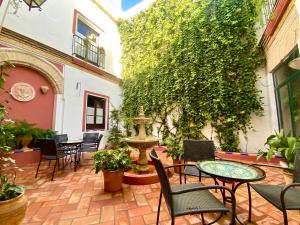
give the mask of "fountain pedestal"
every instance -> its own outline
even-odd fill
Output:
[[[148,162],[146,154],[146,149],[158,144],[158,139],[154,137],[152,137],[146,136],[145,127],[145,125],[149,123],[150,122],[150,118],[146,118],[144,114],[143,107],[141,107],[140,112],[138,117],[134,118],[134,120],[133,120],[135,124],[139,125],[139,131],[138,136],[133,137],[129,138],[126,140],[129,146],[134,147],[139,149],[139,157],[137,163],[137,169],[138,173],[148,173],[149,171]]]
[[[158,144],[158,139],[157,139],[153,137],[147,137],[144,139],[131,138],[127,139],[127,141],[128,145],[132,147],[137,148],[139,151],[139,156],[137,162],[137,172],[140,173],[148,173],[149,171],[148,161],[147,157],[146,152],[147,149],[154,146]]]

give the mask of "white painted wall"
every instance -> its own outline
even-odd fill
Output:
[[[84,100],[84,91],[88,91],[110,96],[110,110],[114,108],[119,108],[121,101],[121,90],[119,85],[110,82],[102,79],[98,77],[90,75],[87,73],[72,67],[66,65],[65,70],[64,97],[64,109],[63,118],[62,125],[63,123],[62,133],[66,133],[69,135],[69,139],[75,139],[82,138],[82,127]],[[98,132],[104,134],[103,141],[102,140],[100,148],[103,148],[106,141],[107,130]],[[81,85],[77,85],[78,82]]]
[[[29,11],[27,5],[22,2],[16,14],[10,14],[14,10],[11,6],[2,26],[31,38],[56,49],[70,55],[72,54],[72,40],[73,36],[72,31],[74,8],[82,14],[104,31],[100,38],[100,46],[103,46],[106,51],[106,63],[105,70],[110,73],[119,77],[121,72],[120,56],[121,54],[120,39],[116,24],[105,14],[90,0],[47,0],[42,6],[42,11],[35,9]],[[9,0],[4,0],[0,9],[0,22],[4,14],[5,6]]]
[[[274,86],[273,81],[272,74],[266,74],[265,68],[261,68],[261,69],[257,71],[257,75],[260,77],[257,83],[258,90],[261,90],[261,97],[263,97],[263,116],[259,117],[255,115],[253,115],[251,120],[253,128],[249,130],[246,136],[241,132],[239,137],[240,139],[240,143],[239,147],[241,148],[242,152],[256,153],[258,149],[264,148],[264,144],[268,136],[274,133],[275,130],[278,130],[278,125],[276,105],[274,90]],[[215,133],[211,134],[212,130],[210,124],[204,128],[203,132],[206,137],[210,139],[212,137],[216,145],[219,146],[217,138]]]

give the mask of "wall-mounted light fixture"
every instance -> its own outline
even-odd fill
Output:
[[[289,62],[288,66],[289,64],[289,68],[290,67],[297,70],[300,70],[300,57],[298,57]]]
[[[29,10],[31,10],[31,8],[39,8],[37,9],[41,10],[41,5],[47,0],[22,0],[29,6]]]
[[[49,92],[49,87],[47,86],[41,86],[40,89],[42,93],[43,94],[47,94],[48,90]]]

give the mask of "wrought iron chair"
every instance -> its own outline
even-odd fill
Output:
[[[201,214],[201,218],[204,225],[205,223],[203,213],[220,212],[220,216],[209,224],[213,224],[221,218],[223,214],[228,212],[231,210],[215,197],[209,190],[213,189],[217,189],[227,191],[230,193],[230,198],[232,202],[231,209],[232,212],[231,225],[235,225],[235,198],[233,192],[228,188],[224,186],[220,186],[216,185],[212,186],[204,186],[200,183],[194,184],[190,184],[170,185],[165,169],[171,168],[177,166],[183,166],[186,164],[182,164],[164,167],[162,163],[156,153],[154,149],[150,153],[150,157],[153,162],[160,180],[161,188],[158,207],[157,218],[156,224],[159,225],[159,220],[160,208],[163,194],[172,220],[171,225],[174,225],[175,221],[175,217],[191,214]]]
[[[40,165],[42,160],[49,160],[49,163],[51,160],[55,160],[55,163],[53,171],[51,180],[53,181],[55,170],[58,163],[58,169],[59,167],[59,159],[63,159],[66,155],[64,152],[60,151],[57,150],[57,146],[54,139],[38,139],[38,145],[40,149],[40,160],[37,169],[35,177],[37,177]],[[64,166],[64,159],[63,161],[63,168]]]
[[[276,185],[260,184],[250,184],[251,187],[266,200],[269,202],[281,211],[282,211],[284,219],[284,225],[288,225],[287,210],[300,210],[300,189],[294,187],[300,187],[300,149],[298,149],[296,155],[294,164],[293,177],[293,183],[285,186]],[[251,196],[250,194],[249,204],[250,202],[249,213],[249,222],[251,222]],[[281,168],[282,170],[282,167],[270,165],[260,164],[256,164],[255,165],[272,167]]]
[[[69,160],[66,156],[66,163],[68,159],[68,161],[73,162],[72,156],[76,157],[77,151],[76,147],[72,146],[69,146],[63,145],[60,143],[68,141],[68,135],[66,134],[59,134],[61,135],[56,135],[55,134],[54,139],[57,145],[57,150],[59,151],[63,151],[63,153],[67,156],[69,156]],[[76,161],[75,158],[74,161]]]
[[[205,140],[184,140],[183,143],[184,156],[183,154],[184,163],[187,164],[188,162],[192,162],[194,163],[201,160],[214,159],[215,159],[215,153],[214,155],[215,147],[213,141]],[[188,164],[188,166],[186,166],[185,165],[183,174],[184,176],[184,181],[186,184],[186,176],[194,176],[199,177],[199,181],[201,182],[201,178],[202,176],[206,177],[210,177],[211,176],[202,173],[197,169],[195,165]],[[181,176],[182,174],[180,172],[180,182],[181,180]]]
[[[99,136],[99,133],[84,133],[83,136],[83,144],[82,142],[80,152],[94,152],[98,151],[98,147],[99,149],[100,142],[103,136],[101,133]]]

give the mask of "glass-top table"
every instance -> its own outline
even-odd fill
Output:
[[[207,174],[214,178],[217,184],[218,184],[217,180],[222,181],[224,186],[226,182],[227,183],[232,183],[232,190],[234,194],[238,187],[246,182],[248,191],[249,211],[249,216],[251,212],[251,200],[250,187],[249,182],[252,182],[262,180],[266,177],[265,171],[255,166],[248,164],[234,161],[224,160],[205,160],[196,162],[196,167],[202,172]],[[225,196],[225,192],[221,192],[225,201],[229,201],[227,200],[230,199]],[[237,221],[241,224],[243,224],[237,216],[236,217]],[[248,217],[248,221],[251,219]]]
[[[203,160],[205,161],[201,161],[197,162],[196,166],[200,171],[212,176],[213,177],[223,180],[237,182],[249,182],[261,180],[265,178],[265,171],[255,166],[248,164],[234,161],[220,160]]]

